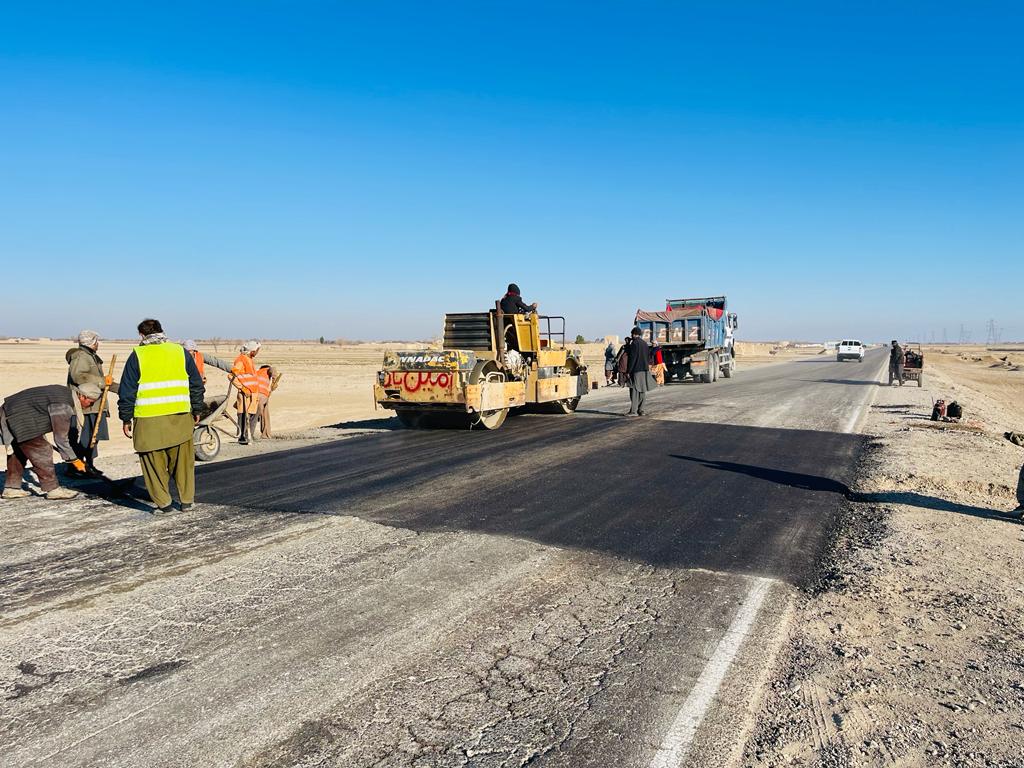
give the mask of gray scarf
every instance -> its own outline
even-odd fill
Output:
[[[166,343],[169,341],[167,337],[164,333],[153,333],[142,338],[140,345],[143,346]]]

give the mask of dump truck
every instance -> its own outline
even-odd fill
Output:
[[[739,325],[737,315],[727,311],[726,296],[666,300],[665,311],[636,311],[635,322],[647,342],[659,344],[666,367],[666,381],[674,380],[681,381],[689,377],[699,382],[708,383],[716,381],[719,375],[729,379],[737,369],[734,348],[734,334]]]
[[[390,410],[409,428],[442,424],[497,429],[503,424],[511,408],[558,414],[571,414],[588,390],[588,372],[578,352],[565,347],[565,317],[501,313],[500,302],[493,311],[445,314],[442,349],[387,352],[373,388],[376,404]]]

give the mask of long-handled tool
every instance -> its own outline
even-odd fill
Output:
[[[104,387],[100,400],[100,404],[95,425],[89,443],[89,455],[97,444],[100,427],[103,420],[106,407],[107,396],[110,388],[110,384],[106,382],[112,380],[116,359],[116,354],[112,354]]]

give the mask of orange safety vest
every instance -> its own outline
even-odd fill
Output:
[[[198,371],[201,378],[205,380],[205,365],[202,353],[197,350],[191,352]]]
[[[250,394],[256,394],[258,390],[258,380],[254,363],[252,359],[248,354],[242,353],[237,356],[232,367],[232,372],[236,377],[236,381],[244,390]]]
[[[256,371],[258,390],[259,394],[264,396],[269,397],[271,393],[271,383],[270,370],[267,368],[261,368]]]

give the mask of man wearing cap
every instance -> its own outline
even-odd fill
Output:
[[[138,326],[140,343],[129,356],[123,370],[119,389],[118,410],[125,435],[133,439],[134,447],[138,455],[145,485],[155,506],[153,514],[171,510],[170,480],[173,476],[183,511],[192,507],[195,493],[193,428],[204,406],[205,389],[193,358],[179,345],[168,340],[158,319],[145,319]]]
[[[110,376],[103,373],[103,360],[97,354],[100,338],[96,331],[82,330],[77,338],[78,345],[66,352],[68,367],[67,383],[74,395],[83,384],[93,384],[100,388],[109,387],[112,392],[117,392],[117,385]],[[79,443],[85,451],[85,474],[91,474],[95,471],[94,461],[98,453],[98,447],[88,450],[98,422],[97,440],[109,440],[107,418],[109,411],[105,405],[101,414],[99,399],[95,400],[91,406],[82,408],[83,422],[79,435]],[[68,474],[73,477],[77,474],[77,470],[70,470]]]
[[[7,457],[7,472],[2,498],[10,500],[30,496],[30,492],[21,487],[25,468],[31,463],[45,497],[51,500],[73,499],[78,493],[58,485],[52,457],[53,447],[45,436],[52,432],[54,443],[61,457],[82,474],[85,470],[85,462],[79,457],[85,454],[78,441],[77,419],[72,394],[67,386],[57,384],[30,388],[6,397],[0,411],[0,435],[10,452]],[[77,388],[79,403],[83,409],[89,408],[101,395],[100,387],[91,383],[85,383]]]
[[[261,347],[260,341],[251,340],[242,345],[239,355],[235,358],[231,371],[234,376],[233,383],[237,390],[236,409],[239,426],[239,444],[248,445],[250,435],[255,438],[256,419],[259,409],[259,385],[254,360]]]
[[[893,384],[894,378],[899,381],[899,386],[903,386],[904,380],[904,370],[905,360],[904,351],[898,341],[894,339],[891,342],[889,362],[889,386]]]

